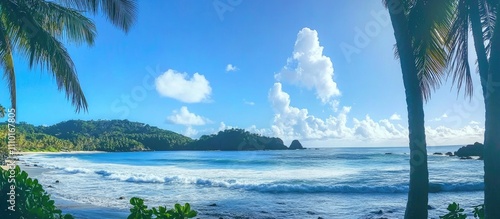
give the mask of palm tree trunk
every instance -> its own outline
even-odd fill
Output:
[[[410,160],[410,177],[408,198],[405,215],[405,219],[426,219],[428,216],[428,191],[429,185],[427,161],[427,156],[425,136],[423,100],[412,45],[412,39],[409,33],[408,21],[403,8],[403,4],[401,0],[392,0],[394,4],[389,4],[389,10],[401,64],[407,104],[409,130]]]
[[[483,94],[486,102],[487,82],[489,65],[486,51],[484,43],[483,33],[482,29],[480,13],[479,8],[479,0],[470,0],[470,11],[469,15],[470,17],[474,42],[475,49],[477,57],[479,72]]]
[[[490,68],[488,74],[486,101],[486,113],[485,136],[484,166],[485,178],[484,176],[485,186],[485,219],[496,219],[500,218],[500,133],[500,67],[500,62],[496,61],[492,61],[490,64]],[[495,32],[491,40],[492,43],[491,50],[490,60],[500,60],[500,20],[497,19],[495,25]],[[500,10],[497,8],[497,18],[500,16]]]

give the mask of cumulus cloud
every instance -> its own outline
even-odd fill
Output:
[[[476,121],[473,121],[473,120],[468,123],[471,125],[479,125],[480,123]]]
[[[191,138],[195,137],[198,133],[198,131],[190,126],[188,126],[184,132],[183,134],[188,137],[192,137]]]
[[[226,72],[230,72],[239,70],[237,67],[231,64],[228,64],[226,67]]]
[[[448,118],[448,115],[445,113],[439,117],[429,120],[432,121],[437,121],[435,122],[440,121],[444,119]]]
[[[400,115],[396,113],[395,112],[392,116],[391,114],[390,120],[392,120],[396,121],[401,120],[401,115]]]
[[[226,125],[224,122],[220,122],[220,124],[218,130],[219,131],[223,131],[227,129],[231,129],[236,127]]]
[[[298,33],[292,57],[288,58],[287,64],[279,73],[275,74],[276,83],[272,86],[268,93],[268,99],[274,112],[271,129],[259,129],[255,126],[249,127],[253,132],[276,136],[282,138],[286,143],[294,139],[299,139],[309,146],[370,146],[374,145],[385,146],[399,146],[408,145],[408,128],[398,123],[402,119],[400,114],[395,113],[386,119],[376,120],[367,115],[363,118],[348,118],[352,107],[346,106],[341,106],[340,102],[334,98],[341,94],[333,78],[334,69],[330,58],[322,54],[324,49],[320,45],[317,32],[308,28],[304,28]],[[477,123],[471,122],[470,124],[458,129],[447,128],[443,126],[433,127],[426,127],[427,145],[442,145],[461,144],[482,139],[484,128],[479,127]],[[293,106],[290,95],[283,90],[282,82],[286,82],[300,87],[304,87],[315,91],[317,98],[324,104],[328,104],[335,113],[325,118],[320,118],[310,113],[308,109]],[[440,116],[438,121],[449,117],[445,114]]]
[[[196,103],[208,100],[211,94],[212,89],[208,80],[202,75],[196,73],[191,77],[186,73],[181,73],[171,69],[169,69],[163,74],[156,78],[155,83],[157,91],[160,95],[178,100],[182,102],[189,103]]]
[[[363,119],[353,118],[349,119],[349,114],[351,107],[342,107],[336,115],[322,119],[310,114],[308,110],[292,106],[289,94],[283,91],[281,83],[275,83],[269,92],[268,98],[275,113],[273,124],[269,133],[282,138],[286,141],[290,141],[294,139],[299,139],[306,142],[316,142],[315,145],[324,146],[333,146],[338,145],[338,142],[342,142],[343,146],[356,145],[381,145],[385,146],[396,145],[402,146],[408,144],[408,137],[409,133],[408,128],[394,122],[397,120],[385,119],[375,121],[367,114]],[[469,125],[456,129],[448,128],[443,126],[433,127],[430,126],[426,127],[426,132],[428,145],[439,145],[462,144],[466,143],[474,139],[480,140],[484,132],[484,128],[482,128],[472,121]]]
[[[287,63],[279,73],[275,74],[275,78],[279,81],[291,83],[309,89],[314,89],[317,97],[324,103],[326,103],[330,101],[332,97],[339,96],[341,93],[337,86],[336,82],[333,80],[334,70],[331,59],[323,54],[323,48],[320,44],[317,32],[308,28],[304,28],[298,33],[292,56],[288,58]]]
[[[293,138],[298,138],[302,139],[307,138],[316,138],[316,139],[328,137],[335,138],[340,138],[347,137],[352,135],[352,131],[346,127],[347,114],[350,110],[350,107],[343,107],[337,117],[330,116],[325,121],[310,115],[307,109],[300,109],[290,105],[291,100],[289,94],[283,91],[281,83],[275,83],[269,92],[269,100],[275,112],[273,123],[271,128],[273,133],[278,136],[288,139]]]
[[[167,117],[167,121],[168,121],[174,124],[190,126],[199,126],[204,125],[211,122],[210,121],[210,120],[203,117],[190,112],[186,106],[182,106],[179,110],[174,110],[171,115]]]

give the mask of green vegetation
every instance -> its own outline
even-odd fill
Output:
[[[179,204],[174,204],[174,208],[167,210],[167,206],[159,206],[158,208],[154,207],[150,209],[145,205],[143,199],[138,198],[134,197],[130,199],[130,204],[133,206],[130,210],[131,214],[128,217],[128,219],[184,219],[193,218],[197,216],[197,212],[191,209],[189,203],[187,203],[183,206]]]
[[[439,217],[441,219],[466,219],[467,215],[462,212],[466,211],[462,208],[461,209],[460,204],[454,202],[447,207],[448,212],[447,214]],[[474,218],[477,219],[484,219],[484,205],[478,205],[480,206],[475,206],[473,211],[471,212],[474,214]]]
[[[289,148],[284,145],[282,140],[278,138],[274,138],[266,137],[246,131],[242,129],[228,129],[223,131],[219,131],[218,134],[206,135],[201,136],[199,140],[191,142],[186,148],[190,150],[285,150]]]
[[[87,110],[87,102],[78,80],[76,68],[63,43],[69,43],[93,45],[97,34],[95,24],[85,15],[101,13],[117,27],[127,32],[135,20],[136,4],[135,0],[120,0],[116,1],[96,0],[80,0],[76,1],[70,0],[1,0],[0,5],[0,68],[9,88],[11,107],[17,110],[16,103],[16,76],[14,62],[14,54],[28,61],[30,69],[40,67],[55,78],[58,89],[64,91],[67,97],[75,107],[77,112],[81,110]]]
[[[34,219],[69,219],[74,218],[69,214],[63,215],[61,210],[56,207],[54,201],[50,199],[50,195],[46,193],[36,179],[29,178],[26,172],[20,170],[19,166],[16,166],[15,169],[4,170],[3,168],[0,168],[0,200],[1,198],[0,206],[2,218],[9,219],[27,218]]]
[[[103,120],[93,121],[71,120],[46,127],[42,126],[35,126],[25,123],[18,124],[16,128],[17,132],[17,149],[21,151],[72,151],[76,150],[89,151],[93,150],[102,151],[133,151],[156,150],[171,150],[180,149],[188,143],[192,142],[192,139],[173,132],[164,130],[151,126],[142,123],[132,122],[125,120]],[[5,136],[7,125],[0,122],[0,135]],[[0,148],[6,149],[6,142],[0,142]]]
[[[198,140],[194,140],[190,138],[174,132],[165,130],[145,124],[126,120],[102,120],[92,121],[70,120],[50,126],[36,126],[22,122],[16,126],[16,135],[17,149],[21,151],[30,151],[35,152],[46,151],[50,152],[67,151],[101,151],[114,152],[137,151],[156,151],[179,150],[282,150],[289,148],[283,144],[282,139],[262,136],[257,134],[251,133],[242,129],[230,129],[218,132],[218,134],[204,135]],[[7,155],[7,141],[0,141],[0,153]],[[6,123],[0,123],[0,136],[7,136],[7,127]]]
[[[41,132],[63,139],[71,141],[74,145],[75,150],[119,151],[131,151],[158,150],[162,151],[179,149],[193,140],[177,133],[140,123],[124,120],[101,120],[93,121],[71,120],[46,127],[40,127]]]

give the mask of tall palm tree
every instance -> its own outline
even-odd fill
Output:
[[[428,218],[428,200],[429,182],[423,106],[425,100],[429,99],[433,90],[439,87],[442,76],[447,65],[448,56],[444,39],[451,27],[452,0],[383,0],[389,11],[396,41],[396,54],[400,60],[406,97],[408,115],[410,160],[410,177],[408,198],[405,215],[405,219],[414,218]],[[435,8],[446,9],[438,12]]]
[[[465,81],[466,87],[466,95],[472,95],[472,84],[470,66],[468,62],[468,42],[469,28],[471,29],[477,58],[477,62],[485,105],[485,137],[484,141],[485,149],[484,153],[485,191],[485,218],[500,218],[500,181],[500,139],[497,133],[500,132],[500,97],[498,85],[500,81],[500,68],[497,61],[490,60],[500,60],[500,32],[494,30],[500,30],[499,23],[496,18],[498,12],[498,0],[457,0],[456,7],[456,17],[448,39],[448,43],[452,52],[450,53],[453,66],[452,76],[460,88]]]
[[[485,147],[484,156],[484,169],[485,175],[484,179],[485,183],[485,218],[487,219],[500,218],[500,143],[500,135],[497,133],[500,132],[500,64],[498,60],[500,60],[500,20],[496,20],[493,35],[491,39],[491,52],[488,72],[486,105],[485,122],[485,138],[484,143]],[[500,11],[495,4],[496,16],[500,16]]]
[[[480,76],[484,100],[487,101],[487,86],[489,63],[488,57],[491,49],[491,38],[493,35],[494,26],[496,18],[492,5],[486,0],[456,0],[455,5],[455,17],[447,41],[450,51],[450,62],[452,69],[453,81],[460,90],[465,83],[465,96],[472,96],[473,92],[470,66],[468,56],[468,46],[469,30],[472,30],[475,51],[477,58],[478,71]]]
[[[116,26],[127,32],[130,28],[135,19],[136,7],[135,0],[57,0],[53,1],[47,0],[1,0],[0,5],[0,65],[3,69],[3,75],[8,84],[12,108],[16,109],[16,79],[12,53],[16,52],[28,59],[30,68],[38,66],[52,74],[55,78],[59,90],[63,90],[78,112],[88,110],[87,102],[80,86],[74,64],[62,42],[93,44],[96,34],[96,29],[92,21],[81,13],[86,12],[95,14],[101,12]]]

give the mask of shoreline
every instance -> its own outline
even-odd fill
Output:
[[[309,211],[313,213],[303,213],[311,208],[301,206],[299,202],[295,203],[291,197],[302,197],[295,194],[278,194],[274,196],[269,193],[260,193],[251,191],[252,195],[247,197],[255,197],[259,198],[273,196],[268,200],[274,200],[275,196],[279,203],[273,202],[271,206],[277,207],[281,211],[275,212],[268,212],[259,206],[255,206],[250,202],[245,202],[244,199],[226,199],[224,198],[211,200],[205,203],[193,205],[200,214],[200,218],[214,219],[225,218],[279,218],[284,215],[283,211],[290,211],[291,214],[297,214],[297,212],[292,210],[297,203],[304,211],[298,212],[304,218],[315,218],[333,215],[345,213],[343,205],[336,206],[340,211],[330,211],[328,205],[320,205],[319,209],[326,209],[319,211]],[[103,218],[127,218],[129,211],[125,208],[104,207],[91,202],[81,203],[73,200],[80,200],[61,192],[66,198],[57,195],[64,188],[52,183],[57,179],[64,180],[64,178],[51,178],[51,181],[45,181],[44,189],[51,195],[52,199],[56,202],[56,206],[65,213],[70,213],[76,218],[88,219]],[[348,193],[347,194],[341,193],[328,194],[319,193],[319,195],[305,193],[303,197],[310,198],[308,197],[317,196],[316,200],[330,200],[324,197],[334,196],[339,199],[350,198],[354,200],[352,203],[360,203],[359,200],[369,200],[373,203],[378,203],[376,200],[389,197],[398,201],[391,201],[381,204],[371,204],[369,210],[357,212],[358,218],[372,218],[386,216],[393,218],[399,216],[401,211],[396,203],[405,199],[406,195],[398,193],[394,195],[383,193],[368,194]],[[446,213],[441,211],[450,200],[458,201],[465,206],[471,206],[471,203],[480,203],[480,201],[465,202],[459,198],[464,192],[456,193],[448,193],[437,193],[430,195],[432,201],[428,202],[437,210],[432,211],[432,215],[437,216]],[[41,178],[48,177],[57,172],[57,170],[31,165],[27,167],[23,161],[29,160],[33,161],[31,155],[26,157],[20,157],[19,165],[24,170],[29,173],[30,178]],[[137,183],[130,183],[128,188],[134,187],[140,191],[149,189],[151,184],[143,184],[144,186],[138,186]],[[70,163],[60,162],[59,167],[65,167]],[[291,202],[280,202],[284,198],[290,198]],[[468,199],[472,199],[469,191],[465,193]],[[251,206],[255,211],[245,211],[245,209]],[[204,191],[211,191],[209,186],[201,189]],[[68,173],[68,176],[75,178],[74,173]],[[381,209],[385,213],[381,215],[377,214]],[[115,198],[121,197],[121,194],[111,196]],[[441,156],[435,156],[435,159],[442,160]],[[57,152],[45,152],[44,154],[59,153]],[[394,153],[401,154],[400,150],[392,152]],[[92,192],[106,191],[97,189]],[[400,158],[388,156],[388,158],[395,159]],[[77,152],[62,152],[65,153],[79,153]],[[45,159],[45,163],[52,163]],[[477,194],[481,194],[481,192],[471,192]],[[480,195],[476,195],[472,198],[480,197]],[[378,155],[383,152],[376,151]],[[89,181],[83,181],[83,183],[89,183]],[[129,195],[123,195],[128,199]],[[175,200],[167,203],[175,203]],[[49,184],[54,187],[48,188]],[[36,154],[36,152],[31,152],[30,154]],[[73,168],[80,168],[76,167],[69,165]],[[234,208],[238,209],[233,212]],[[238,156],[246,156],[243,154]],[[63,177],[67,175],[60,175]]]
[[[109,218],[125,218],[129,215],[129,211],[127,209],[123,209],[103,207],[95,205],[82,203],[60,197],[50,192],[50,190],[58,188],[52,187],[48,187],[48,185],[42,185],[44,190],[51,196],[51,199],[55,201],[55,205],[65,214],[69,213],[76,218],[81,219]],[[19,164],[22,170],[28,173],[29,178],[36,179],[40,178],[43,174],[52,172],[50,171],[52,170],[42,167],[27,166],[22,163],[22,159]],[[55,153],[60,153],[58,152],[42,152],[42,154]],[[26,154],[37,154],[40,152],[29,152]],[[71,153],[80,153],[78,152],[68,152]]]
[[[51,152],[33,152],[27,151],[29,152],[18,152],[18,155],[21,156],[25,155],[42,154],[86,154],[103,153],[109,153],[105,151],[69,151]]]

